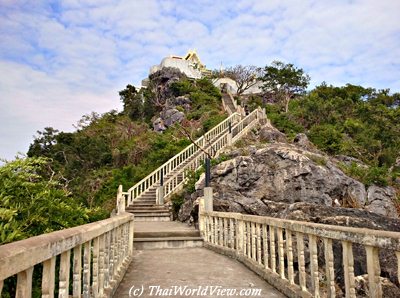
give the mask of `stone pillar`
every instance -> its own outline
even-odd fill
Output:
[[[204,237],[205,235],[205,226],[204,217],[202,214],[205,210],[205,202],[204,197],[200,197],[199,200],[199,211],[198,209],[199,215],[198,213],[199,225],[200,235]]]
[[[164,205],[164,186],[158,186],[156,190],[156,203],[159,205]]]
[[[204,209],[206,212],[210,212],[213,211],[213,192],[212,187],[205,187],[204,190]]]
[[[123,185],[119,185],[117,193],[117,214],[121,214],[121,213],[125,212],[125,196],[124,198],[122,186]]]

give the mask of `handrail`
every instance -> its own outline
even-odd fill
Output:
[[[241,136],[249,131],[258,121],[262,116],[259,109],[252,112],[238,123],[232,127],[232,135],[227,131],[206,148],[205,151],[210,154],[210,150],[215,150],[215,156],[218,156],[219,151],[227,146],[231,145],[238,140]],[[206,152],[201,152],[196,158],[182,168],[167,180],[164,183],[164,198],[166,199],[174,192],[181,189],[186,180],[187,170],[197,170],[200,166],[201,162],[206,156]],[[228,135],[230,136],[230,140],[228,139]]]
[[[358,274],[368,274],[368,284],[370,297],[382,297],[382,282],[380,277],[379,250],[385,249],[387,252],[385,258],[389,258],[390,252],[399,265],[400,259],[400,232],[395,232],[320,224],[267,217],[224,212],[207,212],[201,208],[200,213],[200,229],[205,242],[205,246],[225,254],[232,255],[262,276],[270,283],[291,297],[320,297],[323,293],[329,297],[336,297],[336,275],[344,274],[344,282],[343,287],[347,297],[355,297],[355,279],[353,249],[353,244],[360,245],[365,248],[365,265]],[[342,259],[343,267],[343,273],[335,272],[334,258]],[[306,277],[305,258],[306,254],[310,254],[310,276]],[[299,280],[295,279],[294,260],[297,260]],[[333,245],[341,244],[342,251],[333,252]],[[325,273],[325,281],[320,283],[320,273],[323,269]],[[323,257],[325,261],[319,264],[319,257]],[[400,267],[398,267],[396,275],[400,276]],[[306,282],[307,278],[311,279],[311,286]],[[364,255],[361,251],[357,250],[360,254]],[[307,240],[309,245],[304,245]],[[322,289],[321,283],[325,285]],[[323,246],[318,244],[323,242]]]
[[[165,176],[175,169],[195,154],[199,150],[197,146],[204,147],[207,141],[213,138],[228,128],[229,124],[236,121],[241,118],[238,113],[234,113],[226,119],[206,133],[201,137],[195,141],[195,144],[191,144],[148,175],[129,189],[128,192],[128,204],[132,203],[132,201],[138,198],[147,190],[154,185],[160,180],[160,176],[161,172]]]
[[[117,287],[122,278],[125,271],[131,260],[133,251],[133,215],[125,213],[108,219],[80,226],[33,237],[0,246],[0,297],[4,280],[11,276],[17,274],[17,297],[31,297],[33,267],[38,264],[43,264],[42,281],[42,297],[54,297],[55,275],[59,275],[59,297],[69,297],[69,288],[72,283],[73,297],[92,297],[110,297]],[[60,263],[59,272],[56,273],[56,256],[60,256]],[[69,279],[71,258],[72,262],[73,280]]]

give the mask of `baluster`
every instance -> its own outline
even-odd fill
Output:
[[[273,226],[269,226],[270,245],[271,265],[271,268],[274,273],[276,273],[276,259],[275,242],[275,229]]]
[[[283,232],[282,228],[277,227],[278,244],[278,248],[279,266],[279,273],[281,278],[284,279],[285,279],[284,262],[284,247]]]
[[[223,244],[226,247],[228,247],[228,220],[229,219],[225,218],[223,220],[224,227]]]
[[[354,267],[354,263],[352,247],[352,243],[347,241],[342,241],[343,253],[343,264],[344,268],[345,286],[345,296],[346,298],[351,297],[351,298],[356,297],[355,294],[355,288]]]
[[[203,236],[205,241],[208,242],[209,242],[208,233],[208,216],[202,216],[204,221],[204,236]]]
[[[52,257],[52,258],[43,262],[42,285],[42,298],[50,298],[54,297],[55,279],[55,273],[56,257]],[[0,293],[1,295],[1,290]]]
[[[223,246],[224,244],[223,234],[224,232],[223,219],[221,218],[219,218],[219,245]]]
[[[120,257],[122,248],[122,239],[121,235],[122,231],[121,226],[118,226],[116,229],[117,250],[115,252],[115,265],[116,263],[115,274],[117,275],[119,274],[121,261]]]
[[[242,234],[243,242],[242,240],[243,246],[243,255],[246,256],[247,256],[247,223],[244,221],[240,221],[241,226],[242,230]]]
[[[69,250],[61,254],[60,262],[59,283],[59,298],[68,298],[69,296],[69,285],[70,265],[70,259],[71,251]]]
[[[250,258],[251,258],[251,231],[250,222],[247,222],[246,220],[246,225],[247,241],[247,257]]]
[[[298,232],[296,233],[297,247],[298,258],[299,278],[299,284],[302,291],[307,291],[306,284],[305,260],[304,249],[304,236],[302,233]]]
[[[83,297],[85,298],[89,298],[90,296],[90,277],[91,257],[91,241],[89,241],[84,244],[83,269]]]
[[[128,239],[129,243],[129,254],[132,255],[133,253],[133,248],[134,232],[134,222],[133,220],[129,222],[129,241]]]
[[[239,255],[245,255],[244,230],[244,225],[242,220],[236,219],[235,227],[236,229],[236,250],[238,251]]]
[[[252,254],[251,258],[254,260],[256,260],[256,238],[255,227],[255,223],[251,222],[250,223],[251,227],[251,231],[252,247]]]
[[[261,241],[261,229],[260,224],[257,223],[256,225],[256,229],[257,245],[257,259],[259,264],[261,265],[262,263],[262,259],[261,254],[262,256]]]
[[[219,223],[219,219],[218,217],[214,217],[215,231],[214,229],[215,235],[215,244],[218,245],[219,245],[219,240],[220,242],[219,235],[219,231],[220,227]]]
[[[380,274],[381,272],[379,260],[379,252],[378,248],[369,246],[365,246],[367,261],[368,279],[369,285],[370,297],[382,297],[382,288],[380,280]]]
[[[219,229],[219,224],[218,219],[217,217],[213,217],[214,221],[214,244],[217,245],[218,245],[219,241],[218,233]]]
[[[263,248],[264,258],[263,256],[264,262],[264,267],[265,269],[269,268],[268,255],[268,242],[267,225],[265,224],[262,225],[263,235]]]
[[[32,283],[33,267],[31,267],[17,274],[17,281],[16,298],[31,298],[32,292]]]
[[[210,236],[212,245],[213,244],[215,244],[214,241],[215,240],[214,237],[214,219],[211,215],[210,217],[210,230],[211,234]]]
[[[110,287],[109,282],[110,284],[110,275],[109,277],[110,270],[109,266],[110,248],[110,231],[105,234],[105,244],[104,263],[104,287],[105,289],[109,289]]]
[[[99,276],[99,237],[96,237],[93,241],[93,256],[92,271],[92,275],[93,279],[92,282],[92,289],[94,296],[97,296],[98,294],[98,290],[99,282],[98,284]]]
[[[81,297],[81,281],[82,261],[82,245],[79,245],[74,248],[73,253],[73,297]]]
[[[311,279],[313,292],[314,297],[319,297],[319,279],[318,260],[317,241],[317,237],[313,235],[309,235],[310,263],[310,267]]]
[[[324,253],[325,257],[326,275],[327,283],[328,297],[335,297],[336,293],[335,289],[334,268],[334,258],[332,246],[332,239],[326,238],[324,238]]]
[[[286,230],[286,248],[287,252],[288,270],[288,279],[290,284],[294,284],[294,276],[293,257],[292,236],[292,232],[288,230]]]
[[[234,221],[233,219],[229,219],[229,247],[233,249],[235,249],[235,244],[234,246],[235,240],[234,242],[235,236],[234,234],[235,230]]]
[[[99,291],[99,296],[101,297],[104,293],[104,275],[105,267],[104,269],[105,263],[105,255],[104,257],[105,251],[104,253],[105,247],[105,236],[104,234],[99,237],[99,281],[98,285]]]

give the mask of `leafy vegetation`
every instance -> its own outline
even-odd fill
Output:
[[[188,145],[190,141],[182,131],[188,132],[194,137],[207,131],[226,117],[222,109],[219,90],[207,79],[191,81],[182,75],[179,80],[168,85],[168,95],[173,97],[184,96],[190,100],[190,107],[184,106],[176,107],[185,112],[187,119],[180,124],[169,128],[163,134],[152,131],[151,121],[166,102],[163,94],[154,94],[158,90],[152,88],[137,90],[130,84],[119,93],[125,109],[119,113],[114,110],[102,115],[94,113],[83,116],[76,126],[76,132],[70,133],[62,132],[50,127],[40,131],[29,148],[28,157],[9,162],[0,168],[0,244],[17,240],[106,218],[115,206],[115,196],[118,185],[122,184],[126,190]],[[150,78],[150,86],[160,86],[162,79],[156,75],[153,82]]]
[[[396,163],[400,156],[400,93],[390,94],[389,90],[377,90],[348,84],[342,87],[329,86],[324,83],[304,95],[291,100],[288,113],[284,113],[279,104],[268,104],[266,98],[256,97],[250,100],[249,106],[253,106],[255,102],[263,103],[266,109],[269,118],[277,128],[291,137],[300,132],[305,132],[313,143],[320,149],[332,155],[346,155],[360,160],[368,166],[367,168],[357,168],[353,166],[341,166],[345,172],[368,185],[373,184],[383,185],[392,184],[399,176],[400,171]]]

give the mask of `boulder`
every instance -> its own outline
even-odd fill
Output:
[[[260,130],[259,135],[260,141],[265,142],[273,143],[274,142],[287,142],[286,136],[281,132],[272,126],[270,125],[264,125]]]
[[[168,127],[169,127],[178,122],[180,123],[185,117],[184,113],[174,108],[172,108],[161,112],[160,114],[161,118],[163,121],[165,126]]]
[[[294,143],[301,147],[309,149],[313,148],[313,146],[311,142],[309,140],[306,134],[302,133],[300,133],[296,135],[293,141],[293,143]]]
[[[163,132],[165,129],[166,131],[166,128],[164,124],[164,122],[161,118],[157,118],[157,119],[153,121],[153,127],[154,131],[162,133],[160,132]]]
[[[396,195],[395,190],[391,187],[380,187],[373,185],[368,188],[367,193],[367,202],[365,208],[366,209],[372,212],[383,215],[389,217],[398,217],[397,211],[393,201]]]
[[[365,275],[356,276],[355,279],[355,283],[356,297],[371,297],[369,289],[368,278],[368,274],[363,274]],[[395,284],[391,282],[388,278],[380,277],[380,282],[382,286],[382,297],[400,297],[400,290]]]
[[[158,100],[161,104],[165,104],[169,98],[173,98],[173,92],[171,88],[171,84],[178,81],[183,78],[186,78],[186,75],[181,72],[178,68],[167,67],[163,67],[162,69],[157,71],[149,76],[149,81],[148,88],[152,90],[157,96]]]
[[[180,96],[176,97],[173,97],[169,98],[167,102],[167,106],[172,107],[170,108],[175,108],[179,106],[183,108],[184,108],[184,110],[188,111],[192,108],[191,107],[192,102],[190,98],[186,96]]]

